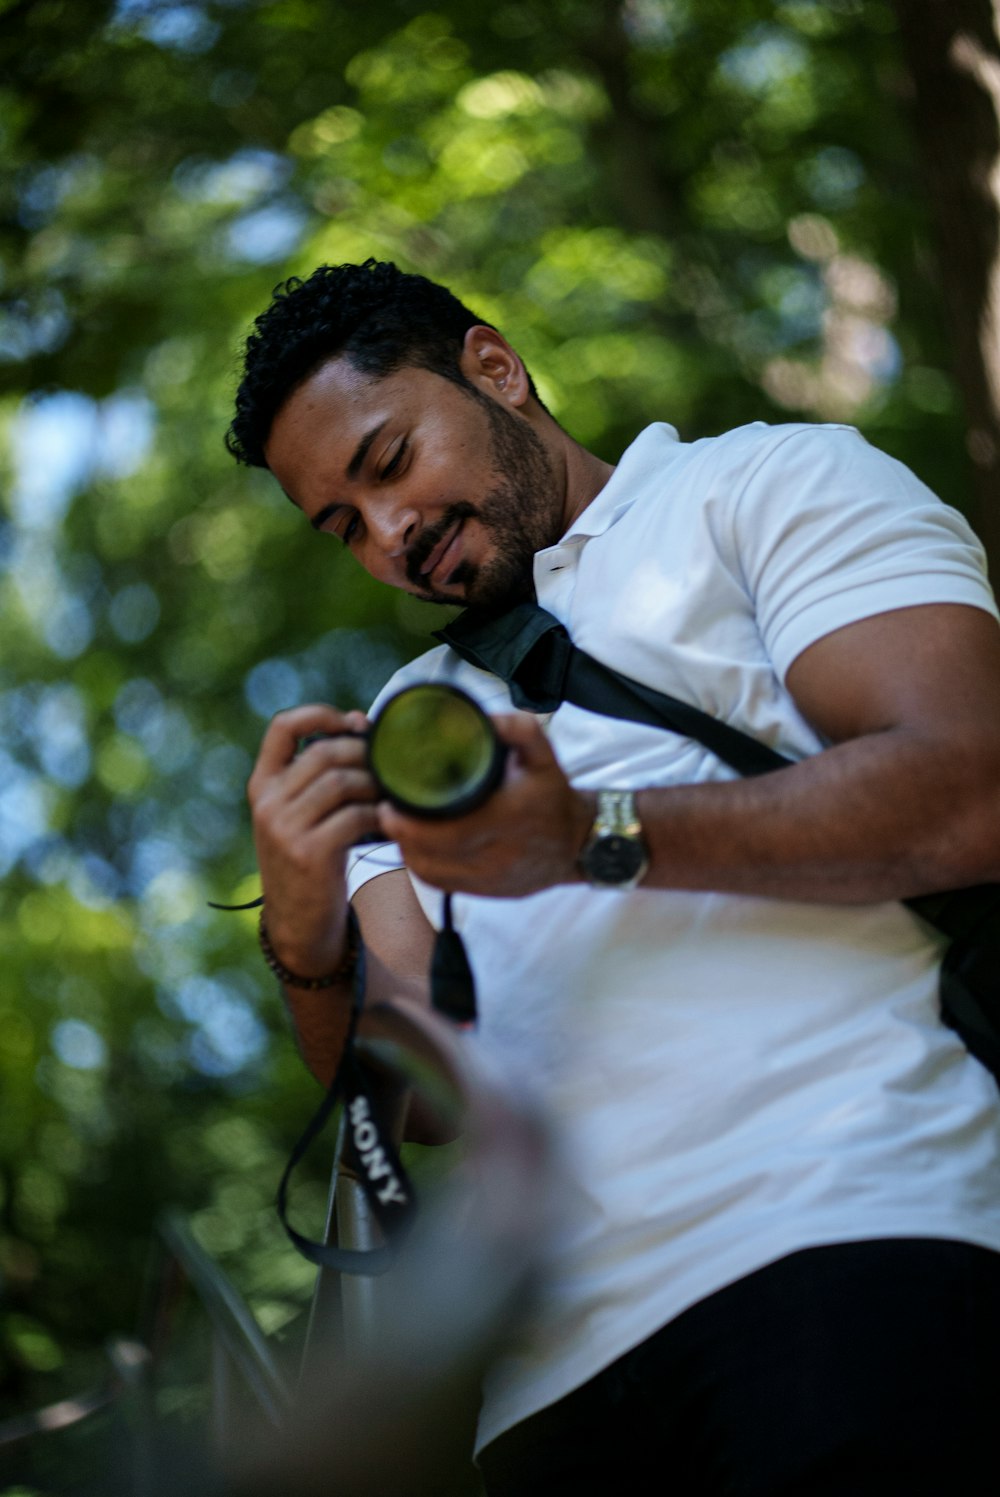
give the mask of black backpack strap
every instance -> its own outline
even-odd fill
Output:
[[[755,776],[788,766],[792,761],[750,736],[696,707],[630,679],[606,666],[574,646],[565,678],[565,699],[574,705],[620,719],[637,721],[661,728],[666,727],[678,734],[698,741],[713,752],[718,758],[744,776]]]
[[[509,684],[514,707],[538,713],[554,711],[563,701],[603,715],[667,729],[700,742],[741,775],[752,776],[782,768],[792,762],[763,743],[688,703],[640,683],[602,663],[573,644],[561,622],[536,605],[524,603],[502,615],[475,614],[469,609],[436,635],[466,661],[499,677]]]
[[[943,958],[940,989],[943,1018],[954,1028],[972,1054],[1000,1081],[1000,885],[993,883],[907,899],[906,905],[951,939]]]
[[[913,897],[905,902],[926,921],[955,940],[962,941],[980,938],[985,930],[995,923],[1000,925],[1000,885],[994,883],[963,888],[946,892]]]

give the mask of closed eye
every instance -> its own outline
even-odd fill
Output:
[[[399,469],[408,450],[408,440],[404,437],[400,442],[393,455],[381,470],[380,479],[391,478]]]
[[[349,546],[358,533],[360,522],[359,512],[347,506],[338,506],[338,512],[334,518],[334,524],[324,527],[324,533],[334,536],[345,546]]]
[[[334,536],[346,545],[355,537],[359,523],[358,512],[341,503],[334,503],[324,507],[310,522],[313,530]]]

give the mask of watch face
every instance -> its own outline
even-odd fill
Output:
[[[615,885],[626,884],[637,877],[643,868],[645,860],[645,853],[642,843],[635,838],[616,834],[609,834],[600,837],[588,848],[585,857],[585,869],[591,879],[602,884]]]

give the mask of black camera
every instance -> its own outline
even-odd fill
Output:
[[[461,816],[483,803],[501,783],[507,750],[498,738],[490,718],[470,695],[451,685],[425,681],[403,689],[384,703],[366,735],[368,767],[386,798],[405,813],[430,820]]]

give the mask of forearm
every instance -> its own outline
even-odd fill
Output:
[[[428,979],[433,934],[420,909],[405,871],[396,869],[371,880],[358,890],[353,903],[364,948],[365,988],[362,1001],[367,1004],[403,999],[422,1004],[429,1002]],[[313,991],[288,984],[282,989],[291,1018],[299,1048],[306,1066],[321,1084],[328,1087],[339,1063],[349,1029],[354,996],[353,973],[329,987]],[[346,918],[341,918],[330,932],[327,949],[347,951]]]
[[[284,983],[280,989],[291,1020],[298,1049],[308,1070],[325,1089],[329,1087],[341,1058],[349,1029],[353,1000],[353,984],[349,977],[328,988],[310,991]]]
[[[640,791],[637,802],[651,858],[644,887],[734,892],[817,902],[856,903],[898,898],[1000,878],[1000,774],[987,744],[961,752],[906,731],[886,731],[846,742],[786,770],[748,780]]]

